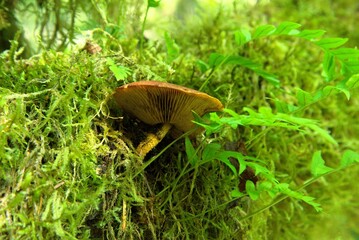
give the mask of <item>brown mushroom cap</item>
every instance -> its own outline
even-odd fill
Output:
[[[120,108],[136,117],[145,123],[152,125],[163,123],[168,123],[178,130],[185,132],[190,130],[194,127],[192,110],[201,116],[209,112],[219,111],[223,109],[223,105],[219,100],[204,93],[195,90],[169,83],[154,81],[139,81],[122,86],[116,89],[114,96],[115,99]]]

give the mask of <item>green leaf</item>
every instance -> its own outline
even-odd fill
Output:
[[[223,151],[219,153],[218,153],[216,157],[216,159],[217,159],[227,165],[231,170],[235,176],[236,176],[245,170],[246,166],[243,156],[241,153],[232,151]],[[236,167],[231,163],[229,159],[231,157],[237,159],[241,168],[241,170],[238,174]]]
[[[109,67],[112,72],[113,72],[116,79],[116,80],[120,81],[118,80],[125,80],[131,73],[131,69],[128,68],[123,66],[111,66]]]
[[[350,89],[356,88],[359,87],[359,74],[358,74],[351,76],[346,83],[347,87]]]
[[[358,61],[359,55],[359,51],[358,49],[350,48],[339,48],[337,49],[329,50],[331,54],[332,54],[340,60],[342,61],[347,60],[353,59],[357,61]]]
[[[262,77],[270,83],[275,86],[278,87],[280,86],[280,81],[278,77],[274,74],[268,72],[261,69],[258,69],[254,71],[258,74],[258,75]]]
[[[315,198],[309,196],[305,196],[303,195],[300,199],[302,200],[313,207],[317,212],[321,212],[323,210],[320,204],[315,202],[315,200],[314,202]]]
[[[225,64],[228,58],[228,56],[225,56],[221,54],[215,53],[211,53],[209,57],[208,64],[211,68],[213,68],[220,65]]]
[[[289,104],[283,101],[275,100],[275,106],[277,111],[281,113],[287,113],[291,112],[289,110],[288,104],[289,106]]]
[[[290,113],[296,110],[297,109],[299,108],[295,106],[287,103],[283,101],[275,100],[275,102],[276,110],[280,113]]]
[[[340,167],[343,168],[344,168],[354,163],[359,163],[359,153],[355,152],[351,150],[346,150],[344,153],[340,162]]]
[[[318,134],[329,142],[337,146],[338,144],[336,140],[328,133],[329,132],[319,127],[318,125],[314,124],[307,124],[307,127],[311,129],[316,133]]]
[[[193,111],[194,118],[193,122],[198,125],[204,128],[206,132],[206,135],[209,135],[213,133],[218,132],[220,131],[222,127],[219,123],[220,123],[220,119],[218,115],[215,113],[211,113],[206,116],[210,115],[209,116],[210,121],[208,124],[208,120],[204,119],[194,112]]]
[[[257,63],[256,63],[249,59],[241,56],[236,56],[224,55],[216,53],[215,53],[210,54],[210,55],[208,64],[212,67],[218,66],[224,64],[236,64],[252,69],[252,70],[260,67],[261,65]]]
[[[210,67],[208,64],[201,60],[197,60],[196,63],[196,64],[199,68],[201,72],[202,73],[206,72]]]
[[[217,143],[211,143],[206,145],[202,153],[202,160],[205,161],[210,161],[216,158],[217,155],[221,148],[221,145]]]
[[[359,61],[357,60],[349,60],[341,62],[342,66],[342,74],[344,75],[348,74],[350,75],[359,73]]]
[[[322,94],[323,99],[324,97],[328,97],[334,95],[338,93],[338,91],[335,87],[335,86],[328,85],[324,87],[322,92],[323,96]]]
[[[148,7],[153,7],[154,8],[158,7],[161,1],[162,0],[155,1],[157,0],[148,0]]]
[[[261,67],[262,66],[258,63],[253,62],[251,59],[245,57],[239,56],[227,56],[226,63],[231,64],[237,64],[248,68],[254,70]]]
[[[248,30],[242,29],[243,30],[236,31],[234,34],[236,43],[240,46],[241,46],[250,41],[251,39],[251,34]]]
[[[334,88],[338,90],[340,92],[344,93],[346,96],[347,100],[350,100],[350,96],[351,96],[350,92],[346,84],[346,81],[344,80],[340,82],[334,87]]]
[[[327,50],[340,47],[341,46],[345,44],[348,40],[348,38],[326,38],[316,41],[314,41],[315,44],[324,49]]]
[[[169,36],[167,32],[165,32],[164,35],[167,51],[167,58],[170,63],[179,56],[180,51],[178,46],[173,39]]]
[[[272,117],[273,115],[272,109],[269,107],[261,107],[258,109],[258,113],[260,113],[264,115],[264,117]],[[254,113],[253,111],[252,113]]]
[[[330,96],[334,95],[338,93],[338,90],[333,86],[325,86],[324,88],[317,91],[315,93],[313,96],[313,98],[314,102],[319,101]]]
[[[315,202],[313,197],[303,195],[301,192],[291,190],[289,187],[289,184],[285,183],[280,183],[275,186],[275,188],[281,193],[285,194],[290,197],[303,201],[315,208],[316,211],[318,212],[322,211],[321,205]]]
[[[253,34],[253,39],[256,39],[261,37],[268,36],[274,33],[276,30],[275,26],[271,25],[263,25],[256,28],[256,29]]]
[[[327,166],[326,167],[324,160],[323,160],[321,155],[321,151],[316,151],[313,155],[311,165],[311,172],[314,177],[316,177],[327,173],[334,170],[334,169]]]
[[[311,41],[315,39],[319,38],[326,32],[323,30],[304,30],[302,31],[295,35],[295,36],[300,37],[307,40]]]
[[[252,168],[255,172],[256,177],[258,175],[265,178],[273,183],[278,183],[278,180],[275,179],[275,177],[266,166],[253,162],[246,162],[248,166]]]
[[[301,89],[297,89],[297,93],[296,95],[298,102],[300,106],[304,106],[308,105],[313,102],[313,98],[311,94]]]
[[[239,191],[239,189],[235,189],[230,192],[230,196],[233,198],[239,198],[245,195],[245,194]]]
[[[110,70],[114,73],[116,80],[125,80],[131,73],[131,69],[128,68],[123,66],[112,66],[111,65]]]
[[[300,27],[301,27],[301,25],[297,23],[291,22],[284,22],[280,24],[275,31],[274,34],[281,35],[290,35],[298,32],[294,31],[294,30]]]
[[[251,199],[253,200],[257,200],[259,197],[259,193],[256,189],[255,184],[251,181],[247,180],[249,181],[246,181],[246,191]]]
[[[254,62],[250,59],[242,56],[233,56],[227,55],[227,56],[216,53],[212,53],[209,58],[209,60],[208,64],[210,67],[214,67],[226,64],[234,64],[242,66],[252,70],[253,71],[275,86],[279,86],[280,81],[277,77],[277,76],[266,71],[262,69],[260,64]]]
[[[330,52],[326,51],[324,56],[323,63],[323,72],[322,74],[325,79],[325,81],[329,82],[329,81],[333,80],[333,79],[335,75],[335,64],[334,57]]]
[[[218,132],[225,126],[229,126],[234,129],[238,127],[238,125],[243,126],[265,126],[286,128],[286,129],[304,132],[311,135],[313,130],[317,134],[325,139],[332,144],[337,145],[337,142],[333,138],[327,131],[323,129],[318,126],[318,122],[312,119],[296,117],[288,114],[282,113],[273,113],[271,109],[267,107],[260,107],[258,111],[245,107],[244,106],[243,111],[249,113],[240,115],[229,109],[223,109],[223,112],[228,114],[232,116],[223,117],[219,118],[216,114],[211,115],[210,123],[203,122],[199,122],[199,125],[204,127],[207,130]],[[321,93],[316,92],[316,99],[320,99],[324,96],[323,91],[319,92]],[[312,131],[304,130],[306,127]],[[339,90],[334,88],[336,92]]]
[[[273,189],[273,182],[271,181],[259,181],[261,182],[257,183],[258,186],[257,187],[258,191],[267,191]]]
[[[109,68],[113,73],[117,81],[121,80],[125,80],[131,73],[131,69],[128,68],[123,66],[117,66],[111,58],[107,58],[107,62],[106,63],[109,67]]]
[[[193,167],[196,163],[197,163],[199,159],[197,155],[196,151],[191,142],[188,136],[186,136],[185,141],[185,147],[186,153],[188,160]]]

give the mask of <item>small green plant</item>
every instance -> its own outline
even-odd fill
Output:
[[[218,143],[213,142],[208,144],[204,144],[197,149],[195,149],[188,138],[186,138],[186,150],[187,156],[191,165],[204,164],[210,161],[219,160],[229,167],[234,175],[238,176],[248,167],[254,169],[256,175],[260,177],[261,181],[256,185],[250,180],[246,182],[246,189],[247,193],[252,200],[257,200],[260,194],[264,192],[268,193],[272,198],[276,198],[273,203],[256,212],[257,213],[283,200],[288,197],[299,199],[314,207],[318,211],[323,210],[318,203],[314,202],[314,198],[303,194],[299,190],[312,183],[324,175],[331,174],[350,166],[352,164],[359,162],[359,154],[350,150],[344,152],[340,164],[337,168],[331,168],[326,166],[324,161],[321,157],[320,151],[314,152],[311,165],[311,171],[313,178],[309,179],[301,186],[297,190],[292,190],[287,183],[280,183],[268,168],[265,160],[261,160],[250,156],[245,156],[239,152],[223,150]],[[312,132],[304,129],[308,129],[312,130],[332,143],[336,143],[332,137],[322,129],[317,126],[315,121],[308,119],[294,117],[289,115],[280,113],[274,114],[267,108],[262,108],[257,112],[245,108],[249,115],[240,115],[228,109],[224,109],[224,112],[228,114],[228,117],[220,117],[215,113],[211,113],[209,118],[210,124],[208,120],[204,121],[197,117],[196,123],[206,129],[207,136],[213,133],[218,133],[228,126],[235,129],[240,125],[246,127],[258,125],[273,129],[278,127],[287,129],[293,131],[299,131],[309,134]],[[245,195],[235,188],[231,195],[236,199]],[[230,156],[238,161],[240,167],[238,172],[235,167],[229,160]],[[278,198],[281,194],[285,196]]]
[[[131,73],[131,69],[128,68],[120,65],[121,66],[116,65],[113,59],[109,58],[107,58],[106,64],[107,64],[109,68],[113,73],[117,81],[121,81],[120,80],[124,81]]]
[[[149,9],[151,8],[155,8],[159,6],[161,0],[158,1],[154,0],[148,0],[146,9],[144,19],[142,23],[141,37],[140,40],[140,54],[142,57],[143,47],[144,39],[144,35],[145,27],[147,19]]]
[[[180,54],[180,50],[179,47],[167,32],[165,32],[164,37],[166,43],[167,53],[167,62],[170,63],[174,61]]]
[[[346,43],[348,39],[344,38],[321,38],[325,31],[323,30],[299,30],[300,24],[291,22],[283,22],[277,27],[270,25],[265,25],[257,27],[252,33],[244,29],[236,31],[234,37],[239,49],[252,41],[267,37],[280,36],[287,36],[304,39],[316,45],[324,52],[323,67],[323,76],[327,85],[321,90],[317,92],[312,96],[301,89],[298,98],[299,102],[306,105],[310,100],[317,101],[323,97],[327,97],[337,91],[343,91],[349,99],[349,90],[358,86],[358,76],[353,81],[352,75],[359,73],[359,65],[358,61],[359,53],[358,49],[340,47]],[[264,70],[261,64],[243,56],[237,55],[226,55],[218,53],[212,53],[209,57],[208,62],[199,61],[202,71],[206,71],[209,69],[213,69],[212,73],[218,68],[223,65],[231,64],[238,65],[251,70],[275,86],[280,87],[280,79],[276,75]],[[334,86],[329,85],[328,83],[338,79],[339,77],[343,80]],[[207,85],[211,75],[210,74],[206,81],[202,84],[202,88]],[[336,62],[340,65],[339,70]]]
[[[351,94],[349,93],[359,86],[359,51],[356,49],[340,47],[348,40],[344,38],[321,38],[325,30],[299,30],[300,24],[289,22],[283,22],[277,27],[270,25],[258,26],[252,33],[246,30],[235,31],[234,38],[240,48],[249,42],[262,38],[274,36],[289,36],[304,39],[318,46],[324,53],[322,65],[323,69],[322,74],[324,81],[318,90],[313,93],[298,89],[296,95],[297,105],[289,104],[283,101],[275,100],[275,110],[268,107],[260,107],[257,111],[247,107],[242,108],[245,114],[239,114],[230,109],[224,109],[224,116],[220,116],[216,113],[211,113],[209,119],[203,120],[197,116],[196,123],[205,129],[207,136],[215,133],[220,135],[227,128],[236,129],[240,126],[245,127],[260,126],[264,129],[262,134],[267,134],[277,128],[283,128],[289,131],[297,131],[301,134],[314,134],[324,139],[330,144],[337,145],[336,140],[325,130],[320,127],[317,120],[296,116],[314,104],[339,93],[344,93],[349,101]],[[215,160],[221,161],[232,170],[233,174],[237,176],[243,172],[247,167],[251,167],[261,179],[256,185],[251,181],[246,181],[246,192],[252,200],[257,200],[260,194],[265,192],[274,199],[273,203],[254,213],[247,215],[247,217],[264,210],[288,197],[299,199],[314,207],[317,212],[322,210],[320,204],[314,202],[314,198],[303,194],[300,190],[325,175],[334,173],[344,169],[353,164],[359,162],[359,154],[350,150],[345,151],[340,161],[340,165],[336,168],[327,167],[321,156],[320,151],[316,151],[313,155],[311,166],[312,178],[305,181],[303,185],[291,190],[289,183],[280,183],[266,165],[266,161],[262,160],[236,152],[223,150],[217,142],[202,145],[195,150],[187,137],[186,142],[186,153],[191,165],[202,164]],[[225,55],[218,53],[212,53],[207,63],[198,60],[199,67],[203,71],[212,70],[201,88],[205,87],[211,78],[212,74],[222,66],[230,64],[238,65],[252,71],[277,88],[281,87],[280,77],[264,70],[262,66],[249,58],[238,55]],[[237,159],[240,167],[238,172],[229,159],[230,157]],[[242,197],[243,193],[236,189],[230,194],[235,198]]]

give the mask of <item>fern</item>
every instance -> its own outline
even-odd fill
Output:
[[[214,160],[218,160],[225,164],[231,170],[234,175],[238,176],[248,167],[254,169],[255,175],[260,177],[261,181],[255,185],[252,181],[246,181],[246,191],[249,197],[253,200],[257,200],[261,194],[266,193],[274,199],[274,202],[263,209],[265,209],[274,205],[288,197],[300,200],[310,205],[317,211],[322,211],[320,204],[314,201],[316,199],[300,192],[301,189],[316,181],[320,178],[328,174],[332,174],[338,171],[346,168],[355,163],[359,163],[359,153],[349,150],[345,151],[340,162],[340,165],[336,168],[332,168],[325,165],[325,161],[322,159],[320,151],[315,152],[312,157],[311,168],[312,178],[308,180],[301,186],[297,190],[291,189],[288,183],[282,183],[276,179],[273,173],[269,170],[264,161],[250,156],[245,156],[238,152],[223,150],[218,143],[213,143],[207,144],[201,149],[195,149],[187,136],[185,143],[187,157],[192,165],[204,164]],[[241,115],[236,115],[232,110],[225,110],[225,112],[230,112],[233,117],[219,118],[217,114],[212,114],[210,120],[214,120],[221,126],[228,124],[235,128],[239,125],[244,125],[242,119]],[[235,199],[245,196],[235,186],[230,195]],[[210,131],[213,131],[213,122],[207,124],[196,122],[199,125]],[[240,167],[238,171],[234,165],[228,159],[233,158],[237,160]],[[300,119],[297,123],[304,123],[309,124],[311,120],[304,120]],[[277,125],[273,119],[269,119],[268,122],[272,122],[273,126]],[[285,125],[279,125],[282,127],[289,127]],[[259,122],[264,123],[260,118]],[[216,129],[219,130],[217,125]]]
[[[279,182],[270,170],[266,166],[264,161],[249,156],[245,156],[238,152],[222,150],[219,144],[215,143],[206,144],[203,149],[195,149],[187,136],[185,143],[187,157],[192,166],[204,164],[214,160],[222,161],[232,172],[236,176],[240,175],[247,167],[254,169],[255,175],[260,177],[261,181],[255,185],[251,180],[246,181],[246,193],[252,200],[256,200],[264,193],[266,193],[274,199],[283,194],[285,198],[289,197],[300,200],[312,206],[317,211],[321,211],[322,209],[318,203],[314,201],[314,198],[303,194],[298,190],[294,190],[290,188],[288,183],[283,183]],[[322,175],[327,173],[328,168],[330,172],[332,169],[324,166],[324,162],[319,160],[316,154],[313,158],[312,168],[314,176],[318,177],[318,172]],[[237,187],[234,186],[234,190],[230,193],[234,200],[235,199],[242,197],[246,194],[239,191]],[[237,160],[240,167],[238,171],[234,165],[229,160],[229,158],[233,158]],[[281,199],[285,199],[282,196]]]
[[[109,58],[107,58],[107,62],[106,62],[109,68],[114,75],[117,81],[121,80],[125,80],[130,74],[131,73],[131,69],[127,68],[128,67],[120,66],[116,65],[113,59]]]
[[[325,32],[324,30],[298,30],[301,26],[300,24],[291,22],[283,22],[276,27],[273,25],[263,25],[258,27],[251,32],[244,29],[239,30],[234,33],[234,38],[239,47],[243,47],[251,41],[266,37],[279,36],[287,36],[299,38],[306,40],[316,45],[324,52],[323,64],[323,75],[325,82],[331,82],[344,75],[344,84],[355,74],[359,74],[359,50],[355,49],[341,47],[347,42],[348,38],[322,38]],[[202,60],[200,66],[215,69],[222,65],[231,64],[239,65],[243,67],[251,70],[276,87],[280,87],[280,79],[275,75],[264,70],[261,64],[243,56],[237,55],[226,55],[219,53],[211,53],[208,61],[205,65]],[[201,88],[208,83],[208,79],[203,84]],[[335,73],[340,70],[341,76]],[[336,62],[338,62],[340,66],[338,70]],[[346,92],[347,98],[349,94]]]

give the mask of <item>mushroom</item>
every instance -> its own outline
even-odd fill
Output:
[[[204,93],[188,88],[164,82],[154,81],[139,81],[118,87],[114,94],[114,98],[119,107],[128,113],[145,123],[150,125],[163,124],[156,134],[149,134],[144,141],[139,144],[136,149],[137,153],[143,157],[158,144],[171,129],[178,132],[186,132],[194,128],[195,124],[191,121],[194,120],[193,111],[201,116],[209,112],[219,111],[223,109],[223,105],[219,100]]]

